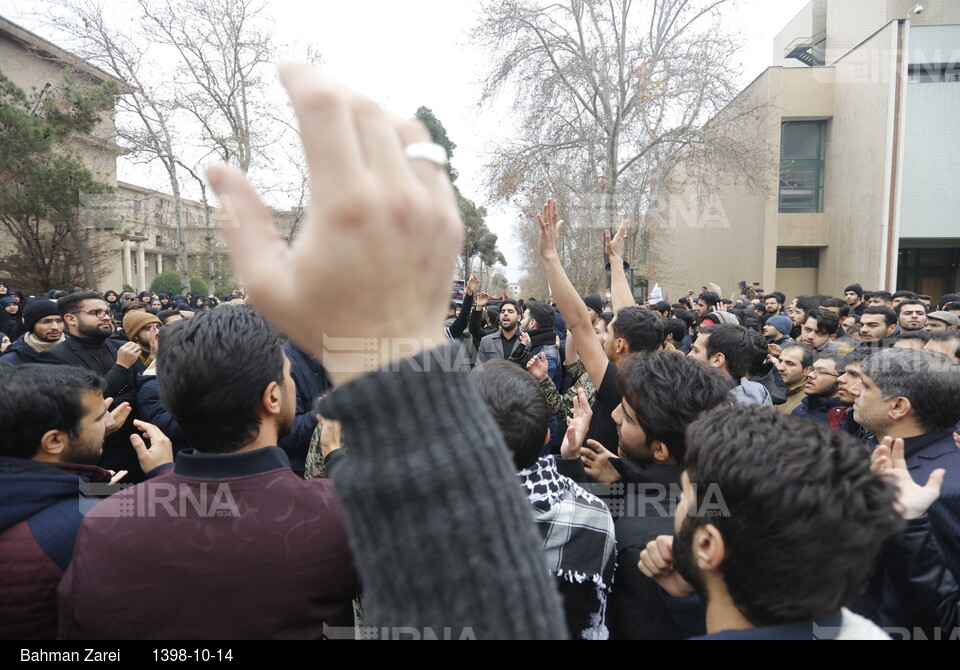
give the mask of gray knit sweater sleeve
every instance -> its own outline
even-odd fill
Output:
[[[321,402],[320,411],[326,417],[341,421],[351,449],[334,482],[347,511],[351,543],[364,591],[364,626],[415,629],[420,636],[487,639],[510,638],[566,638],[563,614],[557,588],[549,574],[529,504],[524,500],[500,433],[465,373],[458,372],[457,348],[450,346],[424,353],[358,379],[334,391]]]

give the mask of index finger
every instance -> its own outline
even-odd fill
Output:
[[[157,437],[165,437],[161,430],[156,426],[150,423],[138,419],[134,421],[134,425],[147,434],[151,441]]]
[[[350,102],[354,94],[341,86],[320,76],[313,67],[295,63],[282,63],[279,68],[280,78],[288,93],[299,122],[299,127],[305,155],[310,171],[311,194],[316,202],[340,196],[345,188],[353,187],[363,172],[362,152]]]

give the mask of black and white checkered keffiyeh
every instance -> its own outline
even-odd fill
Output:
[[[536,519],[544,539],[544,547],[549,568],[554,574],[571,583],[593,582],[596,590],[597,611],[591,616],[590,626],[580,634],[583,639],[607,639],[608,633],[605,623],[606,602],[615,570],[615,531],[611,513],[603,501],[557,471],[555,457],[551,455],[541,458],[531,467],[518,473],[530,501],[536,511]]]

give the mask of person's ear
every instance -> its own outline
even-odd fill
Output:
[[[271,382],[265,389],[261,398],[261,403],[263,411],[269,416],[276,416],[281,414],[282,390],[278,382]]]
[[[546,431],[545,437],[543,443],[545,445],[550,442],[551,436],[551,432],[549,428],[549,426]]]
[[[913,410],[911,402],[907,397],[897,397],[892,399],[891,399],[888,411],[888,415],[892,421],[899,421],[910,415]]]
[[[41,437],[38,455],[56,458],[65,452],[69,444],[69,436],[65,431],[57,430],[49,430]]]
[[[725,354],[717,352],[711,360],[711,365],[718,368],[724,368],[726,364]]]
[[[717,572],[725,560],[725,546],[723,538],[718,529],[709,523],[700,527],[695,531],[693,541],[693,551],[698,568],[704,572]]]
[[[659,440],[652,441],[651,447],[654,459],[657,463],[665,463],[670,460],[671,456],[669,449],[666,444]]]

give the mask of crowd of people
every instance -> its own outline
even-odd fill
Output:
[[[449,279],[464,233],[444,166],[404,148],[430,142],[424,126],[396,117],[305,67],[289,65],[280,71],[300,120],[314,203],[300,237],[288,246],[243,174],[225,167],[211,168],[208,177],[229,218],[223,229],[247,293],[217,298],[81,290],[30,297],[1,285],[2,331],[12,340],[0,362],[0,636],[12,639],[506,638],[631,639],[881,639],[891,636],[960,638],[960,295],[928,296],[850,286],[831,295],[790,296],[743,282],[728,299],[713,285],[675,301],[639,304],[621,267],[627,223],[602,241],[612,269],[609,296],[579,295],[556,251],[563,222],[552,199],[537,218],[540,259],[553,293],[540,299],[493,301],[475,276],[466,281],[462,305],[450,302]]]

